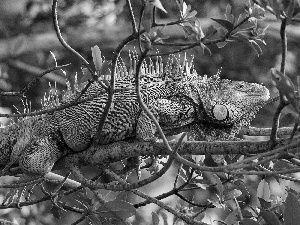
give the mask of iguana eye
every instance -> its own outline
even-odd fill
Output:
[[[228,118],[229,114],[229,112],[226,106],[218,104],[216,104],[212,109],[212,114],[216,120],[217,119],[218,121],[222,121]]]

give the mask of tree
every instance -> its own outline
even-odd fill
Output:
[[[100,82],[110,95],[92,146],[83,152],[68,155],[56,163],[56,169],[68,168],[74,177],[70,179],[70,173],[60,176],[51,172],[44,177],[24,184],[33,189],[36,199],[16,202],[12,199],[5,199],[9,204],[3,205],[1,209],[23,207],[49,201],[52,216],[60,218],[63,211],[75,212],[80,217],[69,224],[78,224],[83,221],[94,224],[105,223],[121,223],[130,224],[129,218],[135,215],[140,207],[153,203],[161,208],[152,214],[152,223],[157,224],[161,221],[168,222],[172,218],[174,223],[207,224],[203,220],[209,208],[226,208],[232,210],[220,224],[283,224],[297,224],[300,206],[297,192],[289,188],[286,201],[270,196],[271,175],[277,180],[282,179],[298,182],[299,180],[287,174],[298,172],[297,147],[300,139],[295,134],[298,129],[298,91],[292,81],[285,73],[287,47],[286,28],[298,22],[299,3],[294,1],[283,2],[275,1],[255,1],[246,5],[242,13],[236,12],[228,5],[223,19],[212,19],[217,23],[203,29],[201,22],[192,6],[181,0],[177,2],[178,19],[171,22],[157,23],[156,14],[168,12],[159,0],[153,1],[142,1],[140,6],[134,7],[138,9],[138,15],[133,9],[130,0],[125,1],[132,27],[132,33],[122,40],[115,49],[111,62],[103,59],[103,54],[97,46],[92,48],[93,68],[84,57],[71,47],[62,37],[57,16],[57,0],[53,0],[52,16],[57,37],[61,44],[70,54],[74,54],[84,67],[83,80],[88,80],[86,85],[82,90],[82,94],[94,82]],[[189,142],[183,142],[183,134],[176,143],[168,142],[164,134],[160,132],[162,143],[127,142],[123,141],[104,146],[97,143],[109,109],[113,103],[115,79],[115,70],[119,63],[121,51],[130,43],[136,43],[138,57],[136,65],[136,80],[139,80],[139,69],[147,57],[156,57],[184,52],[196,47],[206,54],[211,54],[213,44],[222,49],[241,42],[251,47],[258,55],[263,54],[262,45],[266,44],[263,38],[267,27],[259,27],[257,21],[264,18],[266,11],[274,15],[281,24],[280,30],[282,51],[280,70],[272,69],[272,76],[280,95],[270,100],[272,102],[279,99],[279,105],[274,113],[272,128],[246,128],[240,133],[255,136],[270,136],[270,141],[259,141]],[[124,179],[120,161],[132,156],[155,156],[168,154],[168,159],[150,157],[145,160],[145,166],[153,175],[135,182]],[[177,171],[172,189],[154,198],[138,189],[154,182],[170,169],[172,162]],[[278,128],[280,113],[291,102],[295,117],[294,128]],[[45,110],[1,116],[20,117],[49,113],[79,103],[75,101],[68,104],[61,104],[56,107],[50,104]],[[253,198],[257,203],[251,202],[250,185],[245,182],[246,175],[258,175],[261,179]],[[88,179],[82,175],[77,166],[92,165],[98,166],[99,171],[93,179]],[[179,26],[187,37],[181,42],[182,37],[169,37],[164,30],[175,25]],[[2,92],[0,95],[22,97],[38,79],[34,79],[20,92]],[[210,190],[211,195],[204,204],[197,202],[197,193],[192,190]],[[174,195],[181,199],[176,208],[167,204],[161,200]],[[16,55],[23,53],[27,48],[24,39],[13,39],[18,47]],[[225,155],[222,164],[215,162],[213,156],[204,158],[197,156],[206,154],[206,149],[210,149],[210,155]],[[69,65],[58,66],[56,56],[54,68],[42,72],[39,77],[59,69],[64,69]],[[134,204],[128,197],[129,193],[145,199]],[[21,173],[17,166],[6,172],[13,176]],[[42,203],[38,213],[50,218]],[[37,214],[31,213],[40,223],[51,224],[51,221],[42,221]],[[74,8],[66,6],[61,8],[68,15]],[[101,78],[110,67],[109,81]],[[23,187],[22,182],[12,185],[5,185],[2,187]],[[161,46],[166,48],[166,52],[156,53],[155,50]],[[67,15],[64,20],[66,30],[70,22]],[[105,194],[102,190],[109,190],[116,194]],[[288,135],[288,138],[277,139],[279,135]],[[150,118],[152,113],[144,107]],[[184,193],[191,191],[191,197]],[[52,75],[50,79],[60,79]],[[236,157],[225,157],[232,154]],[[100,178],[101,182],[94,182]]]

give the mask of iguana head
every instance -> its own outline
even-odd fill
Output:
[[[254,83],[250,83],[242,81],[233,81],[225,79],[222,79],[217,75],[210,78],[205,77],[196,79],[191,82],[191,91],[192,101],[197,105],[196,110],[196,120],[199,125],[200,129],[205,130],[206,134],[212,132],[212,136],[221,136],[225,133],[232,135],[236,134],[242,126],[248,126],[258,111],[266,102],[269,98],[269,92],[267,88],[262,85]]]
[[[238,123],[243,123],[243,125],[248,125],[248,124],[257,112],[265,103],[269,98],[269,92],[267,88],[261,85],[254,83],[249,83],[241,81],[233,81],[225,79],[221,80],[222,79],[212,80],[215,78],[211,78],[212,85],[213,87],[208,88],[203,94],[207,97],[201,98],[202,102],[202,106],[204,110],[206,115],[204,116],[205,120],[215,124],[226,125],[232,125]]]

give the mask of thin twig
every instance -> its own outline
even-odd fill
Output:
[[[144,52],[142,51],[141,40],[141,32],[142,18],[143,18],[146,5],[146,4],[147,3],[143,2],[140,14],[138,28],[138,44],[140,53]]]
[[[47,74],[51,72],[65,67],[71,65],[69,64],[65,64],[67,65],[58,66],[54,67],[43,72],[39,75],[30,81],[29,84],[27,84],[25,88],[24,88],[19,92],[0,92],[0,95],[3,96],[16,96],[20,97],[25,98],[25,95],[24,95],[36,82],[37,81],[42,77]]]
[[[234,31],[235,30],[241,26],[251,18],[251,16],[247,16],[247,17],[243,19],[240,23],[236,24],[230,31],[228,31],[224,37],[218,39],[212,40],[201,39],[200,41],[193,43],[162,43],[164,44],[158,43],[153,43],[153,45],[160,45],[179,46],[187,46],[185,47],[180,49],[165,53],[155,54],[148,54],[149,57],[163,56],[166,55],[175,54],[193,48],[197,46],[201,46],[201,44],[204,44],[206,46],[216,44],[220,42],[224,42],[229,39],[231,35]],[[173,23],[168,23],[168,25],[171,25],[176,24],[181,21],[177,21]]]
[[[136,189],[132,189],[131,192],[141,197],[150,201],[150,202],[155,204],[159,206],[167,211],[171,213],[175,216],[181,219],[187,223],[187,224],[198,225],[206,225],[208,224],[198,221],[197,221],[189,217],[189,216],[179,212],[166,204],[165,204],[157,199],[149,196],[140,191]],[[106,173],[113,177],[122,184],[127,186],[127,182],[111,171],[107,169],[106,168]]]
[[[299,184],[300,180],[300,179],[292,177],[287,176],[280,174],[273,174],[273,176],[283,179],[288,180],[295,182],[298,182]],[[261,170],[269,172],[273,172],[271,171],[266,168],[262,166],[257,166],[257,168],[259,168]]]
[[[70,62],[69,64],[58,66],[54,66],[56,67],[47,70],[42,73],[38,76],[32,80],[30,82],[21,92],[24,93],[28,91],[38,80],[46,74],[50,73],[51,72],[65,67],[70,65]]]
[[[70,225],[76,225],[80,223],[86,219],[87,215],[84,214],[84,215],[77,220],[73,223]]]
[[[129,8],[130,15],[133,31],[133,32],[135,35],[138,31],[136,23],[135,18],[132,7],[131,2],[130,0],[126,0],[127,2],[127,4]]]
[[[52,9],[52,17],[55,30],[58,38],[61,44],[69,51],[74,54],[83,61],[84,64],[88,67],[89,67],[89,64],[86,59],[82,56],[75,50],[69,45],[66,42],[63,38],[61,34],[60,29],[58,23],[57,12],[57,8],[58,0],[53,0]]]
[[[80,99],[75,102],[76,101],[72,101],[68,103],[65,103],[61,105],[54,107],[50,109],[46,109],[40,110],[34,112],[18,114],[1,114],[0,112],[0,117],[15,118],[22,118],[27,117],[40,115],[47,114],[51,114],[57,111],[65,109],[70,107],[75,106],[80,104],[94,99],[95,98],[99,97],[105,93],[107,92],[104,89],[103,91],[99,91],[99,93],[94,94],[84,99]],[[128,90],[129,89],[116,89],[116,92],[120,92]]]
[[[136,34],[132,34],[122,41],[118,46],[115,51],[114,57],[112,60],[112,72],[111,76],[110,85],[108,92],[108,98],[105,105],[104,110],[101,116],[97,129],[97,131],[93,139],[93,145],[95,144],[97,145],[100,141],[101,134],[107,117],[111,106],[113,101],[115,90],[115,80],[117,69],[117,65],[118,59],[122,50],[126,45],[127,44],[135,39],[136,39]]]
[[[189,177],[188,177],[186,182],[185,182],[180,186],[179,187],[175,187],[171,190],[155,197],[156,199],[161,200],[173,195],[179,192],[185,188],[190,182],[192,178],[193,174],[194,173],[190,173]],[[138,208],[146,205],[151,203],[151,201],[147,200],[143,201],[145,202],[138,203],[134,205],[134,207]]]
[[[288,103],[286,103],[284,99],[282,94],[280,92],[280,101],[275,113],[273,117],[272,129],[270,137],[270,141],[272,142],[271,149],[273,149],[276,145],[277,133],[279,125],[279,120],[281,113],[281,112]],[[283,19],[281,23],[280,34],[281,38],[282,54],[281,64],[281,68],[280,70],[282,74],[285,74],[285,67],[287,50],[287,46],[286,29],[286,19]]]
[[[15,59],[16,60],[9,60],[7,61],[8,65],[9,65],[23,71],[27,71],[26,72],[35,76],[40,76],[45,70],[40,68]],[[59,84],[64,85],[66,84],[65,77],[59,75],[55,73],[50,72],[44,76],[42,77],[49,80],[52,82],[55,82]]]

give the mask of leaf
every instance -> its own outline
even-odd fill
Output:
[[[92,56],[94,64],[96,71],[100,71],[102,66],[102,61],[101,52],[100,48],[96,45],[95,46],[91,48],[92,52]]]
[[[182,0],[177,0],[176,2],[180,11],[182,17],[184,15],[187,7],[186,3]]]
[[[204,39],[208,39],[212,37],[218,33],[218,30],[212,25],[210,26],[209,26],[205,34]]]
[[[55,67],[57,67],[58,66],[57,61],[55,54],[51,51],[50,52],[50,53],[52,56],[55,62]]]
[[[287,9],[285,10],[286,14],[286,23],[287,25],[290,24],[293,18],[294,14],[295,7],[295,3],[294,0],[289,0],[288,3]]]
[[[128,191],[122,191],[124,192],[119,192],[115,199],[116,200],[118,200],[127,201],[129,193]]]
[[[187,13],[186,18],[189,19],[193,17],[195,17],[198,12],[196,10],[192,10],[194,11]]]
[[[250,198],[250,194],[246,186],[246,185],[242,180],[238,179],[239,180],[234,181],[234,183],[238,189],[243,193],[241,194],[245,197],[243,198],[248,198],[248,199]]]
[[[298,73],[297,78],[297,97],[299,97],[300,95],[300,76]]]
[[[267,225],[281,225],[281,224],[278,218],[275,214],[274,212],[265,210],[262,210],[261,213],[260,213],[264,220],[266,221]]]
[[[293,193],[289,192],[288,191],[288,196],[287,196],[285,204],[284,216],[285,225],[298,225],[300,220],[300,204],[297,198]]]
[[[219,48],[223,48],[228,42],[220,42],[216,43],[217,47]]]
[[[111,201],[107,202],[99,207],[97,210],[98,215],[102,216],[103,217],[109,218],[120,219],[118,218],[126,219],[136,214],[136,208],[131,204],[125,201],[113,200],[115,201]]]
[[[239,16],[236,22],[236,24],[238,24],[244,19],[248,16],[247,15],[246,13],[243,13],[239,14]]]
[[[291,193],[294,194],[298,199],[298,192],[294,189],[287,187],[286,186],[286,190]]]
[[[276,171],[291,169],[296,168],[292,165],[291,164],[291,163],[279,160],[277,160],[274,164],[273,169]]]
[[[297,119],[297,115],[294,113],[288,113],[284,115],[280,120],[280,127],[285,127],[292,126],[294,125],[294,121]],[[288,163],[289,165],[291,164],[289,163]]]
[[[184,30],[185,34],[187,34],[187,36],[192,35],[194,33],[194,29],[188,24],[189,25],[184,25],[182,26]]]
[[[261,198],[267,201],[270,199],[270,191],[269,184],[265,181],[267,180],[262,179],[264,180],[261,180],[258,186],[257,191],[257,197]]]
[[[257,36],[259,37],[263,37],[264,36],[266,31],[269,26],[268,24],[266,27],[262,29],[260,28],[257,29]],[[264,44],[266,44],[265,42]]]
[[[224,38],[226,36],[226,32],[227,33],[225,28],[221,27],[216,27],[216,28],[218,32],[218,34],[220,38]]]
[[[164,28],[160,28],[162,29],[157,29],[156,32],[157,33],[156,38],[154,42],[161,42],[162,44],[162,40],[167,39],[170,37],[166,35],[165,34],[163,31]]]
[[[152,224],[155,225],[159,225],[160,220],[158,214],[156,212],[152,212]]]
[[[217,189],[218,193],[220,199],[223,200],[223,196],[224,188],[220,179],[216,174],[212,174],[214,178],[214,180],[216,184],[215,188]]]
[[[152,22],[152,20],[150,19],[144,19],[143,21],[142,19],[142,24],[147,34],[148,33],[149,33],[151,28]]]
[[[206,214],[204,211],[203,213],[199,213],[201,214],[197,216],[197,220],[200,221],[201,221],[205,218]]]
[[[227,224],[238,224],[239,218],[239,214],[237,210],[236,209],[230,213],[226,218],[224,222]]]
[[[258,40],[249,40],[250,36],[247,36],[246,34],[239,32],[233,37],[232,37],[233,39],[242,41],[243,42],[247,44],[253,49],[257,52],[258,56],[261,54],[262,54],[262,50],[260,46],[258,45],[256,41],[260,41]]]
[[[201,27],[200,19],[198,18],[196,18],[194,27],[193,28],[194,31],[196,35],[197,40],[200,41],[204,36],[204,34]]]
[[[104,225],[103,223],[101,223],[101,222],[97,215],[90,215],[88,218],[89,224],[94,225],[99,224]],[[107,225],[109,224],[104,224]]]
[[[54,218],[59,219],[61,218],[61,209],[58,207],[54,205],[53,205],[51,209],[50,210],[50,211],[54,217]]]
[[[250,19],[248,20],[239,26],[239,30],[242,30],[243,33],[245,33],[245,31],[252,29],[250,28],[255,28],[256,24],[256,21],[258,20],[254,20]]]
[[[154,6],[160,9],[164,12],[167,13],[167,12],[164,8],[160,1],[161,0],[149,0],[149,4]]]
[[[206,166],[215,167],[219,166],[218,165],[214,160],[212,156],[213,155],[207,154],[206,153],[205,157],[204,161],[203,161]],[[203,172],[203,175],[205,175],[206,173],[207,172]],[[208,172],[207,175],[208,174],[212,174]]]
[[[261,6],[266,9],[268,5],[268,0],[261,0],[260,3]]]
[[[234,18],[234,17],[232,13],[232,8],[230,4],[228,4],[226,8],[226,11],[224,17],[225,15],[225,19],[231,22],[233,22]]]
[[[202,49],[203,55],[205,53],[205,49],[209,54],[209,55],[213,55],[212,54],[209,48],[204,44],[202,43],[204,42],[200,42],[200,46]]]
[[[234,189],[230,191],[225,193],[224,196],[224,200],[227,201],[225,200],[229,200],[239,197],[241,194],[242,196],[242,191],[237,189]]]
[[[89,79],[93,79],[93,76],[92,75],[87,68],[82,68],[84,67],[81,68],[82,70],[83,75],[80,81],[80,83],[83,83],[89,80]]]
[[[218,23],[222,26],[228,31],[232,31],[232,30],[234,26],[234,24],[227,20],[219,19],[210,18],[213,20]]]
[[[25,35],[20,35],[10,41],[9,50],[9,54],[16,55],[14,56],[19,55],[25,52],[28,48],[29,44],[28,45],[29,39],[28,37],[27,39]]]
[[[276,69],[274,68],[271,69],[272,80],[276,87],[280,92],[286,99],[289,103],[291,103],[296,112],[299,112],[299,103],[296,99],[295,92],[296,91],[295,87],[293,83],[288,76],[282,73]]]
[[[261,225],[259,223],[251,219],[247,218],[246,218],[242,220],[241,223],[243,225]]]
[[[99,76],[102,75],[111,75],[110,67],[111,65],[111,61],[104,60],[102,64],[101,70],[100,71]]]
[[[253,4],[255,5],[252,7],[252,12],[251,16],[257,19],[262,19],[265,15],[265,9],[264,9],[258,5],[257,4]]]
[[[252,40],[249,40],[250,46],[255,50],[258,55],[258,56],[262,54],[262,50],[260,46],[258,45],[256,41]]]
[[[250,211],[246,210],[241,210],[242,216],[245,218],[249,218],[253,217],[252,213]]]
[[[279,19],[282,12],[282,8],[280,2],[279,4],[277,0],[269,0],[270,6],[273,10],[277,18],[278,19]]]
[[[15,222],[7,221],[9,220],[0,219],[0,225],[19,225],[19,223]]]
[[[264,209],[268,209],[272,206],[271,202],[265,200],[259,197],[258,198],[258,199],[260,203],[261,208]]]

